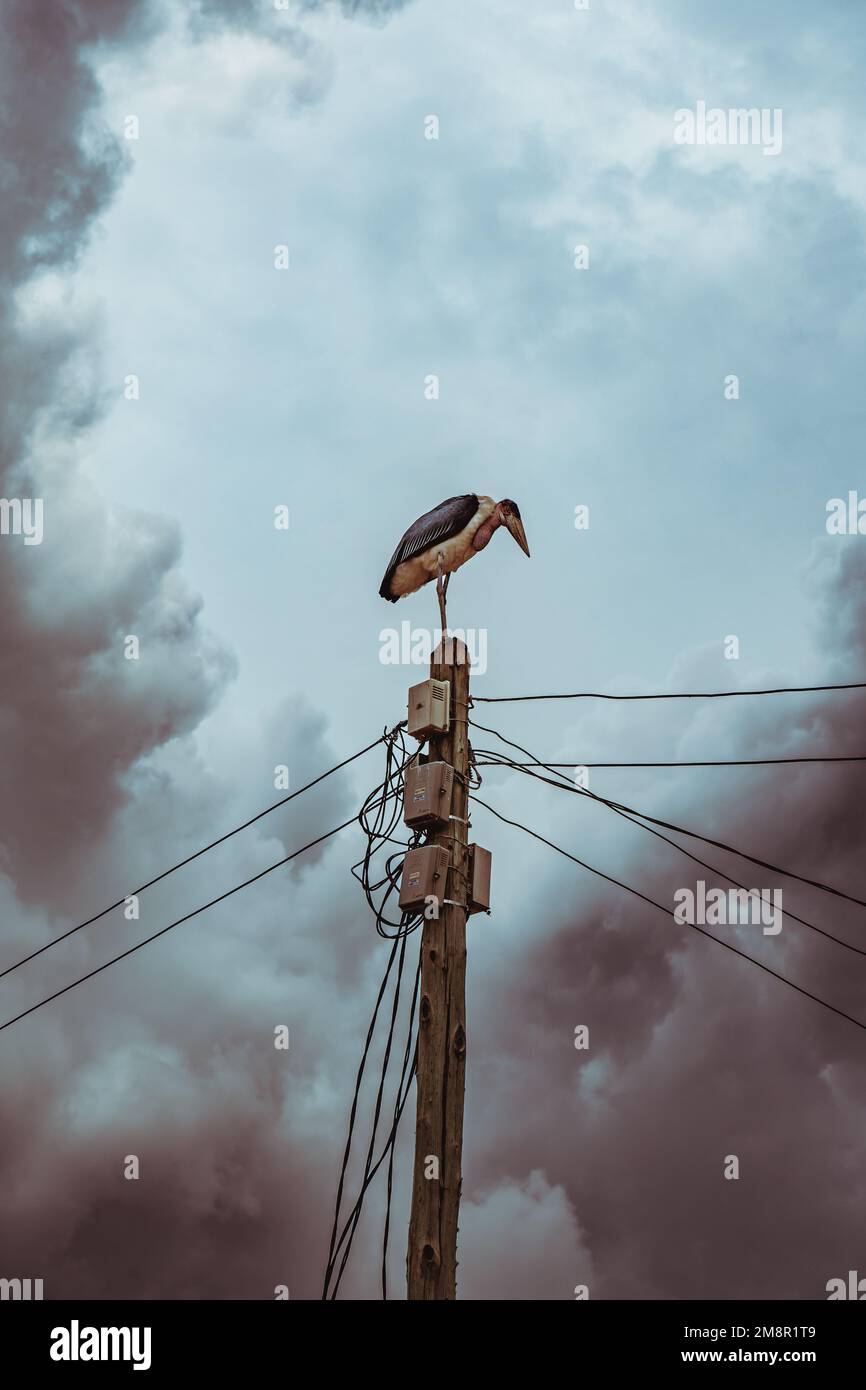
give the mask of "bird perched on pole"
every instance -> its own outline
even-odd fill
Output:
[[[436,580],[442,633],[446,633],[446,593],[451,574],[484,548],[498,527],[505,526],[526,555],[530,553],[519,509],[514,501],[507,499],[497,502],[486,496],[467,494],[450,498],[416,520],[403,535],[389,563],[379,590],[381,597],[392,602],[416,591],[427,583]]]

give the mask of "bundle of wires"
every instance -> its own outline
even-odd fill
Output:
[[[404,724],[384,733],[386,753],[384,779],[365,799],[358,816],[358,821],[367,839],[365,854],[351,871],[360,884],[375,920],[376,932],[389,940],[413,932],[422,922],[422,913],[401,913],[399,922],[387,917],[388,901],[398,892],[405,852],[423,841],[422,832],[414,831],[406,841],[397,839],[394,833],[402,820],[405,773],[417,750],[407,744]],[[375,862],[391,844],[399,846],[377,868]]]
[[[409,998],[406,1034],[390,1125],[378,1156],[374,1159],[400,1008],[408,939],[424,921],[422,911],[401,912],[398,919],[388,915],[390,902],[398,891],[405,852],[423,841],[422,832],[414,832],[406,842],[395,835],[402,816],[405,771],[417,751],[407,743],[403,724],[385,734],[386,759],[383,781],[368,795],[357,817],[367,841],[363,858],[352,868],[375,919],[377,933],[392,943],[370,1022],[355,1083],[346,1143],[341,1166],[322,1299],[335,1301],[362,1213],[365,1196],[379,1169],[387,1159],[386,1193],[381,1272],[382,1298],[387,1299],[387,1258],[395,1147],[398,1130],[417,1068],[417,1035],[416,1020],[420,974],[420,951]],[[351,1157],[361,1090],[381,1011],[386,1017],[387,1025],[363,1170],[357,1196],[347,1215],[343,1215],[343,1197]],[[390,989],[390,1008],[382,1006]]]

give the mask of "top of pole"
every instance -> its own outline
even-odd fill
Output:
[[[467,646],[459,637],[444,634],[431,654],[431,664],[442,665],[471,665]]]

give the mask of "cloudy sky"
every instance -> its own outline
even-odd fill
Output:
[[[486,632],[487,669],[472,676],[475,696],[574,690],[644,692],[857,682],[866,670],[866,538],[827,534],[827,501],[866,489],[863,461],[866,181],[861,139],[866,22],[848,2],[573,0],[343,0],[342,4],[263,0],[7,0],[0,51],[0,492],[44,499],[43,543],[0,535],[0,913],[3,969],[275,800],[275,765],[298,786],[400,720],[417,667],[380,661],[383,628],[436,621],[430,589],[387,609],[376,593],[392,547],[410,520],[452,493],[482,491],[520,503],[533,559],[501,537],[451,585],[451,622]],[[816,1298],[864,1257],[864,1032],[478,809],[473,833],[494,851],[494,913],[469,924],[469,1047],[459,1281],[462,1298],[568,1299],[579,1282],[596,1298]],[[44,1278],[46,1297],[270,1298],[279,1283],[300,1299],[318,1297],[355,1070],[387,953],[350,871],[363,843],[354,829],[0,1032],[0,1276]],[[581,763],[866,753],[863,692],[690,703],[478,705],[477,717],[544,758]],[[591,789],[864,897],[861,772],[852,766],[593,771]],[[1,1022],[350,816],[382,773],[378,751],[144,895],[138,922],[115,912],[0,981]],[[605,809],[491,768],[483,796],[563,847],[667,904],[702,871]],[[866,960],[788,919],[776,938],[746,924],[716,933],[846,1012],[866,1021]],[[783,147],[677,144],[674,112],[699,104],[781,110]],[[792,911],[864,950],[862,908],[766,874]],[[377,1297],[382,1197],[373,1194],[345,1280],[346,1297]],[[392,1297],[402,1296],[411,1115],[398,1154],[391,1248]],[[753,880],[739,862],[707,850],[718,867]],[[273,1049],[277,1025],[290,1026],[290,1051]],[[589,1051],[572,1046],[577,1025],[589,1026]]]

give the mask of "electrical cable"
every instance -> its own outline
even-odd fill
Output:
[[[725,879],[730,883],[752,896],[756,890],[750,889],[726,872],[693,854],[683,846],[602,798],[597,798],[603,804],[630,823],[661,840],[703,868]],[[838,937],[786,908],[784,916],[803,925],[834,943],[858,955],[866,956],[866,950]],[[536,780],[559,789],[574,792],[574,787],[557,782],[533,772],[522,764],[500,759],[485,765],[503,767],[522,772]]]
[[[322,843],[356,822],[354,815],[340,825],[318,837],[302,847],[206,903],[172,922],[138,943],[43,999],[0,1025],[0,1032],[49,1003],[161,937],[176,927],[190,920],[227,899],[243,889],[258,881],[317,845]]]
[[[725,843],[699,833],[638,811],[634,808],[598,795],[587,788],[574,788],[563,778],[563,783],[579,795],[585,796],[665,829],[697,839],[714,847],[736,855],[753,863],[757,866],[827,892],[860,906],[866,907],[866,901],[833,886],[771,863]],[[470,724],[498,738],[504,743],[531,757],[528,750],[494,730],[470,720]],[[548,767],[556,776],[563,777],[553,767]]]
[[[631,694],[622,695],[598,692],[588,692],[540,694],[498,697],[473,696],[473,702],[500,703],[545,700],[596,699],[611,701],[632,701],[694,699],[711,699],[796,693],[826,692],[866,688],[866,682],[852,682],[850,683],[807,686],[795,686],[748,690]]]
[[[764,759],[687,761],[623,762],[547,762],[515,763],[514,766],[538,766],[550,768],[570,768],[585,767],[589,769],[647,769],[670,768],[767,766],[785,764],[809,764],[866,762],[866,755],[846,755],[844,756],[819,756],[787,757]],[[478,766],[490,765],[479,761]]]
[[[416,1016],[420,979],[420,950],[409,1007],[408,1029],[389,1131],[377,1160],[373,1161],[397,1019],[408,936],[417,930],[423,920],[423,911],[401,912],[399,921],[387,916],[389,901],[398,890],[405,852],[420,843],[423,832],[414,832],[407,842],[397,840],[393,833],[402,817],[405,772],[418,750],[408,746],[401,724],[384,736],[386,749],[384,777],[363,802],[357,819],[367,840],[365,854],[351,869],[374,916],[377,933],[392,943],[367,1035],[354,1086],[347,1137],[340,1172],[322,1294],[322,1300],[336,1300],[369,1188],[383,1162],[388,1158],[381,1268],[382,1297],[387,1300],[387,1256],[393,1183],[393,1161],[398,1128],[417,1068],[417,1039]],[[379,1014],[396,959],[397,970],[362,1177],[355,1202],[345,1219],[341,1215],[347,1173],[352,1151],[361,1089]],[[377,860],[392,843],[400,846],[397,852],[388,853],[381,865]]]
[[[590,865],[560,846],[521,823],[503,815],[477,796],[472,799],[489,811],[500,820],[521,830],[598,877],[621,888],[664,913],[668,917],[672,916],[669,909],[642,892]],[[724,947],[809,999],[850,1022],[860,1029],[866,1032],[866,1024],[828,1002],[721,938],[715,936],[704,928],[694,923],[685,923],[694,931]]]
[[[241,824],[157,875],[129,894],[51,940],[0,972],[0,979],[29,962],[66,939],[125,904],[129,897],[138,897],[148,889],[273,812],[356,760],[387,739],[389,735],[385,733],[355,754],[332,767],[299,789],[250,818]]]

